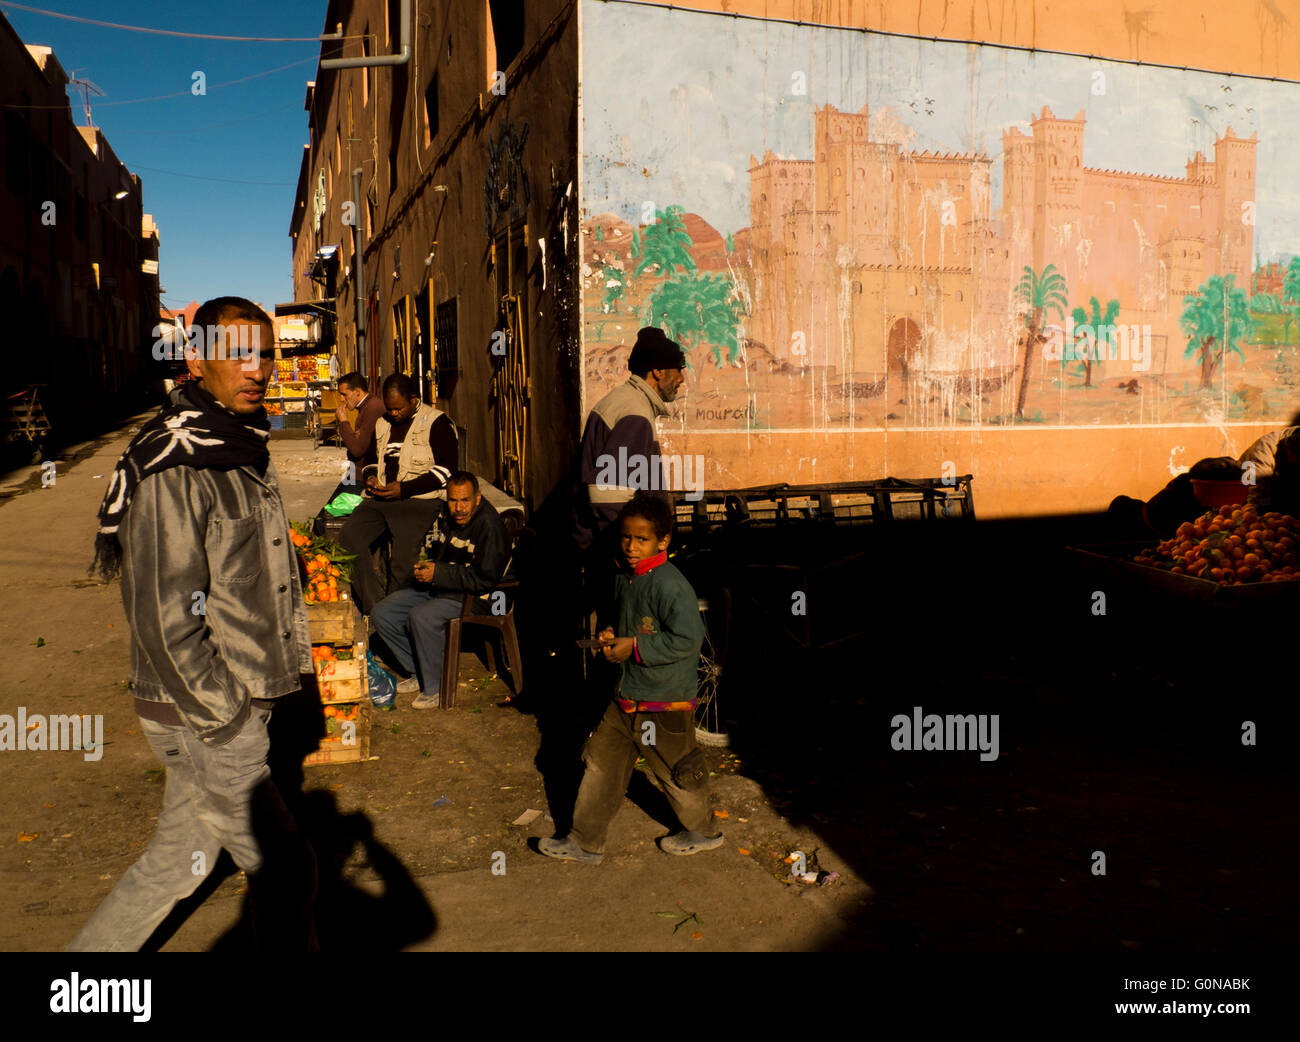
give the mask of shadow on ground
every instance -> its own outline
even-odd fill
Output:
[[[846,924],[830,947],[871,950],[1238,951],[1278,947],[1295,934],[1297,817],[1285,774],[1295,722],[1289,628],[1300,594],[1288,612],[1214,610],[1149,593],[1077,568],[1064,546],[1108,539],[1101,516],[1010,522],[914,524],[861,533],[844,548],[861,555],[836,569],[807,604],[812,633],[861,634],[827,649],[801,648],[791,635],[802,623],[782,614],[793,593],[773,574],[768,596],[738,597],[722,695],[734,720],[732,749],[792,822],[814,830],[876,891],[873,906]],[[911,716],[915,706],[927,714],[998,714],[999,758],[985,763],[975,751],[897,751],[891,747],[895,715]],[[1243,721],[1258,727],[1259,745],[1242,745]],[[1107,595],[1106,615],[1093,614],[1098,589]],[[810,545],[805,534],[784,539],[784,546]]]

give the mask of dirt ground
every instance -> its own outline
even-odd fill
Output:
[[[412,711],[405,696],[395,711],[374,713],[370,762],[307,769],[297,809],[321,856],[322,946],[430,950],[792,950],[821,948],[870,903],[871,890],[812,829],[792,825],[733,756],[712,752],[713,799],[728,838],[725,848],[689,858],[665,856],[653,842],[669,830],[630,800],[614,822],[607,861],[597,868],[549,861],[527,845],[552,831],[542,778],[534,764],[541,738],[534,717],[516,709],[507,686],[472,653],[461,658],[460,706],[450,711]],[[63,454],[52,486],[42,487],[40,467],[11,473],[0,488],[0,640],[9,651],[1,713],[103,713],[107,744],[101,760],[88,763],[80,752],[3,752],[0,792],[6,826],[0,838],[0,950],[55,951],[65,945],[150,840],[162,800],[162,774],[130,708],[128,635],[117,584],[105,587],[86,577],[100,496],[138,418],[117,433]],[[225,857],[162,950],[205,950],[237,942],[245,879]],[[340,452],[289,438],[271,442],[290,518],[309,518],[337,482]],[[788,885],[787,853],[817,849],[821,868],[841,872],[830,886]],[[659,813],[647,781],[632,788],[651,813]],[[510,824],[531,808],[543,814],[525,828]]]
[[[669,831],[656,791],[639,775],[613,827],[607,860],[597,868],[549,861],[530,848],[571,810],[562,722],[573,693],[536,668],[520,700],[472,653],[463,653],[457,709],[376,713],[369,762],[307,769],[285,789],[320,862],[322,950],[816,950],[1073,953],[1118,963],[1136,953],[1185,958],[1227,977],[1240,960],[1294,947],[1300,913],[1300,823],[1294,803],[1294,599],[1250,615],[1177,600],[1089,573],[1063,548],[1108,540],[1101,517],[907,524],[819,536],[780,534],[781,547],[728,532],[734,555],[761,567],[751,587],[735,587],[737,615],[724,677],[735,722],[731,753],[712,753],[712,799],[727,838],[724,848],[685,859],[663,855],[653,841]],[[59,950],[148,843],[161,802],[161,772],[139,730],[125,686],[130,664],[119,589],[86,579],[97,504],[129,427],[61,461],[54,486],[41,487],[39,469],[10,475],[0,490],[0,637],[8,651],[1,713],[104,713],[107,747],[97,763],[76,752],[1,752],[0,950]],[[239,950],[245,942],[243,878],[223,862],[167,929],[163,950]],[[975,753],[893,749],[893,719],[918,707],[929,713],[996,714],[1001,721],[1000,756],[987,764]],[[338,479],[337,452],[279,439],[271,444],[292,519],[311,516]],[[831,553],[840,534],[853,554],[804,577],[811,621],[858,635],[825,650],[798,651],[790,640],[790,587],[783,552]],[[796,850],[837,879],[828,885],[793,884],[784,858]],[[527,826],[512,825],[527,810],[542,812]]]

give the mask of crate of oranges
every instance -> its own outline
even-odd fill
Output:
[[[313,645],[312,652],[313,663],[321,702],[326,704],[359,700],[368,697],[366,662],[364,644],[359,642],[350,647],[327,644]]]
[[[308,525],[295,521],[291,526],[291,538],[298,556],[313,644],[352,643],[355,634],[354,609],[348,593],[354,556],[330,539],[314,535]]]
[[[323,709],[325,733],[315,751],[304,758],[304,766],[313,766],[365,761],[369,759],[371,720],[370,705],[368,701],[324,705]]]

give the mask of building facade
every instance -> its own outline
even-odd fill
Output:
[[[10,317],[13,350],[4,374],[6,394],[36,382],[49,385],[41,396],[57,428],[138,398],[158,313],[158,230],[151,217],[143,213],[141,180],[123,165],[97,127],[75,125],[65,90],[70,78],[50,48],[24,44],[0,14],[0,101],[5,115],[0,145],[0,308]]]
[[[574,2],[442,2],[410,9],[410,58],[402,65],[318,71],[306,94],[310,140],[304,147],[291,226],[295,309],[333,312],[340,363],[376,382],[396,371],[416,377],[426,400],[436,401],[460,427],[463,463],[536,505],[559,484],[577,439],[579,419],[577,267],[577,22]],[[323,43],[322,58],[396,54],[402,41],[401,4],[384,0],[333,1],[325,14],[325,34],[340,26],[349,43]]]

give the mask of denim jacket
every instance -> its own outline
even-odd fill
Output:
[[[251,698],[272,699],[300,688],[300,674],[311,673],[310,636],[297,563],[273,466],[268,462],[265,477],[249,466],[222,470],[176,466],[145,478],[137,488],[120,529],[123,603],[132,632],[132,685],[137,699],[174,704],[184,721],[206,744],[221,745],[238,734],[249,714]]]

